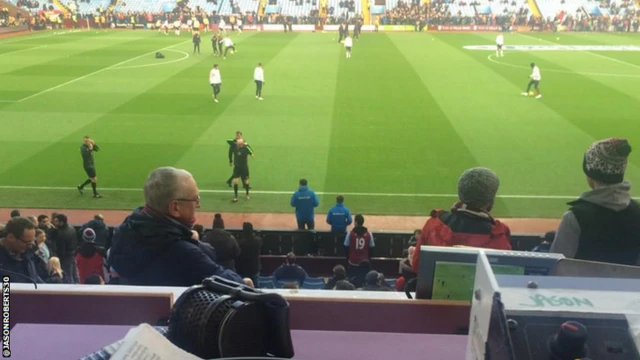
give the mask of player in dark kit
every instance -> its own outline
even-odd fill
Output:
[[[233,202],[238,202],[238,179],[242,179],[244,187],[246,191],[246,200],[250,199],[249,192],[250,189],[249,184],[249,177],[248,156],[253,156],[253,152],[248,148],[243,139],[238,139],[236,143],[236,148],[234,151],[234,169],[233,173],[234,193],[234,197]]]
[[[195,54],[197,49],[198,55],[200,52],[200,45],[201,39],[199,33],[195,32],[197,33],[194,33],[192,41],[193,43],[193,53]]]
[[[354,39],[358,40],[361,32],[362,24],[361,20],[358,20],[354,26]]]
[[[213,51],[214,56],[218,56],[218,43],[219,39],[217,34],[214,33],[211,39],[211,40]]]
[[[224,41],[222,32],[219,32],[217,40],[218,42],[218,52],[219,56],[222,56],[223,52],[223,45]]]
[[[346,37],[345,33],[345,29],[343,24],[340,24],[339,29],[339,36],[338,43],[341,43],[343,39],[344,38]]]
[[[83,139],[83,143],[80,149],[83,161],[83,166],[88,178],[85,182],[77,186],[78,191],[82,196],[84,187],[90,183],[93,190],[94,198],[99,198],[103,197],[97,192],[97,177],[93,155],[93,151],[99,151],[99,147],[94,143],[96,142],[87,135]]]
[[[229,146],[228,157],[229,161],[229,165],[232,166],[233,164],[233,156],[234,152],[236,149],[237,141],[241,139],[243,139],[242,134],[242,132],[238,130],[236,133],[235,138],[226,141]],[[230,176],[226,182],[230,188],[232,185],[232,181],[234,177],[233,172],[231,176]],[[253,150],[249,144],[245,142],[246,147],[250,150],[249,151],[253,154]]]

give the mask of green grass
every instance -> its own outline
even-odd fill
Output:
[[[611,136],[627,137],[633,146],[639,146],[640,52],[534,51],[506,51],[505,58],[487,59],[493,51],[466,50],[465,45],[493,45],[494,33],[446,34],[368,33],[355,43],[353,57],[345,60],[344,50],[330,33],[298,34],[264,33],[233,34],[239,51],[225,60],[212,57],[207,34],[203,38],[202,55],[192,54],[189,34],[165,36],[153,31],[86,31],[55,34],[51,32],[0,40],[0,207],[104,208],[129,209],[142,204],[142,183],[153,168],[169,165],[188,169],[198,179],[204,210],[236,212],[290,212],[289,199],[300,178],[307,178],[312,189],[322,193],[319,213],[328,210],[338,193],[346,193],[346,203],[352,211],[368,214],[424,215],[433,207],[448,208],[455,200],[457,178],[468,167],[485,166],[496,171],[502,180],[494,214],[503,217],[560,217],[566,207],[565,203],[587,189],[581,168],[582,154],[592,141]],[[230,174],[225,140],[241,129],[257,155],[250,163],[254,193],[250,201],[231,204],[232,192],[224,182]],[[565,34],[534,34],[506,34],[506,45],[640,45],[638,34]],[[79,196],[73,187],[84,180],[79,147],[84,134],[94,137],[103,150],[95,155],[102,199]],[[537,100],[520,96],[527,83],[532,60],[541,67],[543,99]],[[224,83],[218,104],[211,102],[208,72],[214,62],[219,62]],[[252,73],[257,61],[265,63],[264,101],[255,101]],[[640,180],[640,157],[634,152],[630,155],[627,179]],[[164,60],[153,59],[157,50],[167,55]]]
[[[471,301],[473,294],[473,289],[475,281],[476,265],[456,262],[437,262],[434,274],[434,282],[432,292],[432,300],[448,300]],[[524,275],[525,269],[522,267],[507,265],[494,265],[491,266],[494,273],[498,275]]]

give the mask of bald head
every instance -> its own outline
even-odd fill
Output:
[[[244,139],[238,139],[237,141],[237,145],[238,147],[242,147],[245,146],[245,142]]]
[[[192,175],[188,171],[171,167],[161,167],[150,173],[144,185],[144,196],[146,205],[159,211],[166,212],[170,204],[173,200],[182,198],[189,189],[196,185]]]

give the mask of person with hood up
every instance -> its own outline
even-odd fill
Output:
[[[293,195],[290,202],[291,206],[295,208],[296,217],[298,226],[298,229],[306,229],[313,230],[315,226],[314,215],[314,208],[319,206],[319,201],[317,195],[312,190],[308,188],[308,183],[306,179],[301,179],[299,182],[299,188]]]
[[[161,167],[151,172],[144,184],[145,205],[134,210],[115,231],[108,260],[113,269],[119,275],[121,284],[156,286],[180,286],[184,287],[199,284],[207,277],[219,276],[228,280],[253,286],[251,279],[244,279],[234,272],[218,265],[210,253],[203,247],[211,247],[193,239],[192,228],[196,221],[195,214],[200,205],[199,189],[195,180],[188,171],[171,167]]]
[[[568,203],[570,209],[563,216],[550,249],[550,253],[561,253],[570,258],[627,265],[640,265],[640,205],[631,198],[630,183],[624,180],[628,157],[632,148],[626,139],[610,138],[593,143],[586,151],[583,158],[583,171],[586,176],[586,181],[591,190],[584,193],[576,200]]]

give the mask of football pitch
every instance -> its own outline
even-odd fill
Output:
[[[525,33],[505,35],[505,57],[495,58],[494,33],[365,33],[354,43],[353,57],[347,60],[333,33],[232,33],[238,52],[223,59],[213,57],[208,33],[202,36],[201,54],[193,54],[190,34],[167,36],[151,30],[43,32],[0,40],[0,207],[131,209],[142,204],[142,184],[150,171],[162,165],[188,169],[195,177],[201,190],[202,210],[234,212],[292,212],[288,202],[301,177],[320,195],[320,214],[333,205],[336,194],[345,194],[345,203],[355,214],[426,215],[431,207],[447,208],[456,200],[456,180],[466,168],[486,165],[500,175],[501,185],[493,214],[502,217],[560,217],[571,199],[587,189],[582,169],[582,154],[593,140],[614,136],[627,137],[635,151],[631,153],[626,176],[634,185],[640,174],[640,34]],[[232,203],[233,191],[225,183],[232,170],[228,163],[226,139],[233,138],[235,130],[241,130],[257,156],[250,160],[252,200]],[[84,134],[92,135],[102,150],[95,155],[101,199],[93,199],[88,188],[81,197],[74,187],[85,179],[79,148]],[[540,66],[542,99],[521,96],[529,80],[531,61]],[[223,83],[218,103],[213,103],[207,74],[215,62],[220,66]],[[252,69],[261,61],[265,70],[264,102],[255,100]],[[158,50],[166,56],[155,60]],[[508,46],[527,46],[514,50]]]

